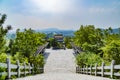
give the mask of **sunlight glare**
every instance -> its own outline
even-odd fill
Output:
[[[45,12],[56,13],[61,13],[67,11],[70,7],[72,3],[72,0],[31,0],[34,5],[39,9]]]

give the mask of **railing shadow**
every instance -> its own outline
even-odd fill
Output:
[[[75,58],[77,55],[74,51],[73,54]]]
[[[44,54],[44,58],[45,64],[50,54],[49,52],[44,52],[43,56]]]
[[[52,50],[66,50],[66,48],[52,48]]]

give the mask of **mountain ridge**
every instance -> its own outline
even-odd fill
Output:
[[[38,30],[40,29],[36,30],[39,31],[75,31],[70,29],[68,30],[55,28],[47,28],[45,29]]]

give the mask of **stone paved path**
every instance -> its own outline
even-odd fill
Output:
[[[91,76],[87,75],[77,74],[75,72],[75,66],[76,66],[75,62],[75,58],[73,54],[73,50],[71,49],[61,50],[57,50],[47,49],[46,52],[47,55],[49,55],[45,65],[45,72],[46,73],[32,76],[29,76],[24,78],[16,79],[19,80],[111,80],[107,78],[106,78]]]
[[[48,50],[46,51],[50,52],[49,58],[47,60],[45,67],[45,73],[75,73],[75,58],[73,54],[72,55],[72,50],[66,50],[60,49],[62,50]]]

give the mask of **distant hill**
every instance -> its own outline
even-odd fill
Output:
[[[55,28],[49,28],[47,29],[39,30],[35,30],[36,32],[40,32],[44,33],[49,37],[53,37],[54,34],[63,34],[65,36],[74,36],[74,32],[76,31],[70,30],[62,30]],[[7,33],[6,38],[9,39],[15,39],[16,35],[15,31]],[[119,28],[115,28],[114,30],[113,28],[113,33],[119,33]]]
[[[62,30],[55,28],[50,28],[46,29],[40,30],[35,30],[36,32],[40,32],[44,33],[49,37],[53,37],[54,34],[63,34],[65,36],[74,36],[74,31],[72,30]],[[16,35],[15,31],[7,33],[6,38],[9,39],[15,39]]]
[[[47,28],[49,29],[37,30],[35,31],[40,32],[41,32],[51,36],[55,34],[63,34],[65,36],[74,36],[74,31],[72,30],[62,30],[55,28]]]
[[[38,30],[41,31],[61,31],[59,29],[55,28],[46,28],[48,29]]]
[[[16,35],[15,33],[7,33],[6,38],[7,39],[15,39]]]
[[[119,31],[120,29],[118,28],[114,29],[113,28],[113,33],[119,33]]]

